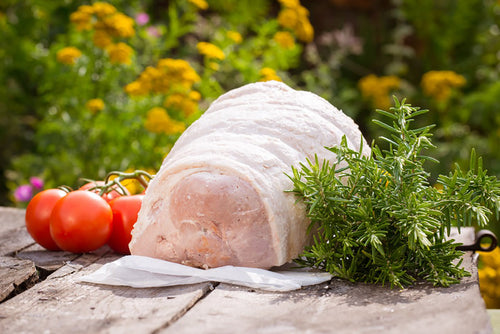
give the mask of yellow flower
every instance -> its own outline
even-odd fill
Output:
[[[134,25],[134,20],[126,15],[117,11],[117,9],[111,4],[103,2],[97,2],[90,6],[86,5],[78,7],[78,10],[70,15],[71,22],[75,24],[78,30],[90,30],[93,26],[98,31],[97,36],[94,34],[94,42],[96,46],[103,48],[110,44],[110,37],[128,38],[133,36],[135,34]],[[93,19],[93,14],[96,17]]]
[[[137,80],[129,84],[125,87],[125,91],[132,96],[141,96],[150,93],[157,93],[166,94],[174,92],[189,92],[194,84],[201,80],[196,72],[187,61],[180,59],[164,58],[166,59],[160,59],[156,67],[149,66],[142,72]]]
[[[204,42],[200,42],[197,44],[197,48],[200,53],[201,54],[210,59],[217,59],[222,60],[226,57],[224,53],[220,48],[215,45],[211,43]]]
[[[292,35],[288,32],[283,31],[279,31],[274,35],[273,40],[284,49],[292,49],[295,45],[295,41]]]
[[[495,248],[495,250],[491,252],[485,253],[480,253],[480,255],[482,263],[486,266],[493,267],[497,269],[500,269],[500,250],[499,248]]]
[[[263,67],[259,72],[260,77],[261,77],[259,81],[269,81],[273,80],[278,81],[282,81],[280,77],[277,75],[275,70],[271,68],[267,67]]]
[[[163,69],[178,73],[182,72],[188,69],[190,66],[188,62],[182,59],[165,58],[158,60],[157,68],[159,69]]]
[[[198,105],[197,100],[191,98],[191,93],[198,93],[196,92],[192,92],[187,95],[179,93],[175,93],[170,95],[165,99],[164,104],[165,107],[175,109],[181,111],[187,117],[193,114],[198,109]]]
[[[390,92],[400,87],[400,79],[395,76],[386,76],[378,77],[372,74],[369,75],[364,77],[359,81],[358,85],[363,97],[371,102],[374,107],[381,109],[386,109],[390,107],[391,103]]]
[[[314,30],[309,20],[300,20],[295,28],[295,35],[296,33],[298,39],[302,41],[307,43],[312,42],[312,41],[314,37]]]
[[[421,82],[422,87],[425,94],[430,96],[439,101],[445,101],[449,99],[454,88],[458,88],[464,86],[466,81],[464,77],[452,71],[429,71],[423,75]]]
[[[97,113],[99,111],[103,110],[105,105],[104,104],[103,100],[98,98],[97,98],[87,101],[87,103],[85,105],[85,107],[93,113]]]
[[[148,131],[155,133],[175,134],[184,131],[185,127],[184,123],[171,119],[167,113],[166,110],[160,107],[155,107],[148,111],[147,118],[145,122],[145,126]]]
[[[189,88],[193,82],[186,78],[187,73],[189,64],[183,60],[171,59],[161,59],[155,69],[155,71],[151,70],[149,75],[145,77],[152,77],[154,79],[150,81],[152,86],[152,90],[157,93],[167,93],[174,89],[172,87],[184,87]]]
[[[284,8],[280,12],[278,15],[278,23],[285,28],[290,29],[293,31],[299,40],[308,43],[312,41],[314,37],[314,30],[309,20],[309,11],[305,7],[301,6],[299,0],[280,0],[280,2]]]
[[[88,5],[82,5],[78,7],[77,11],[83,13],[90,15],[96,14],[95,13],[95,11],[93,7]]]
[[[111,45],[112,44],[112,40],[111,36],[104,30],[98,29],[94,32],[93,39],[93,41],[94,45],[100,48],[105,48]]]
[[[200,81],[201,79],[196,72],[187,61],[180,59],[165,58],[159,60],[157,67],[162,73],[162,79],[169,80],[169,87],[175,87],[179,86],[186,90],[190,90],[193,84]]]
[[[129,95],[132,96],[143,96],[148,94],[148,91],[144,85],[139,81],[134,81],[134,82],[127,84],[124,88],[125,92]]]
[[[236,31],[227,31],[227,36],[237,44],[240,44],[242,41],[242,37],[240,33]]]
[[[169,87],[168,82],[162,72],[162,71],[157,68],[152,66],[148,66],[140,75],[137,81],[141,83],[144,91],[151,92],[159,93],[165,91],[167,91]]]
[[[487,308],[500,308],[500,250],[497,246],[492,252],[479,252],[479,267],[478,271],[480,291],[483,298],[486,304]]]
[[[80,50],[74,47],[65,47],[57,52],[56,57],[58,62],[68,65],[74,65],[76,61],[82,54]]]
[[[112,44],[106,49],[110,59],[110,62],[114,64],[127,64],[127,65],[131,63],[131,56],[133,53],[133,49],[129,46],[126,44],[122,42],[116,44]]]
[[[208,3],[204,0],[188,0],[190,3],[194,5],[198,8],[202,10],[204,10],[208,9]]]
[[[292,9],[285,9],[279,12],[278,19],[279,24],[285,28],[292,29],[297,25],[299,19],[296,11]]]
[[[290,8],[296,8],[300,6],[301,6],[299,0],[279,0],[280,4],[285,7]]]
[[[199,92],[195,91],[190,91],[192,92],[189,92],[188,96],[191,100],[195,101],[199,101],[201,98],[201,94]]]
[[[100,18],[113,14],[117,11],[115,7],[112,5],[108,3],[102,2],[95,2],[92,6],[93,9],[95,14]]]
[[[145,126],[148,131],[155,133],[161,133],[165,131],[169,124],[170,118],[167,113],[165,109],[159,107],[155,107],[147,112],[147,118],[145,122]]]
[[[92,16],[94,12],[93,8],[87,5],[83,5],[78,7],[77,11],[74,12],[70,14],[70,21],[74,24],[76,25],[77,30],[81,31],[84,30],[90,30],[92,27]]]
[[[99,25],[96,25],[96,27],[106,29],[111,36],[117,37],[128,38],[134,36],[135,32],[134,27],[134,20],[126,15],[122,13],[116,13],[109,16],[104,17]]]

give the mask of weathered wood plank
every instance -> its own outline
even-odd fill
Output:
[[[116,259],[118,255],[108,254],[101,258],[93,254],[85,254],[56,271],[45,280],[32,288],[0,305],[0,333],[59,332],[84,333],[121,333],[126,332],[149,333],[166,326],[180,317],[211,289],[211,284],[207,283],[182,287],[137,289],[125,287],[114,287],[89,284],[79,282],[79,278],[97,269],[103,264]]]
[[[0,235],[5,233],[6,231],[17,228],[24,225],[25,210],[23,209],[7,207],[0,207]]]
[[[66,262],[76,258],[80,255],[67,252],[59,251],[48,251],[39,245],[35,243],[27,231],[25,225],[25,210],[16,208],[0,207],[0,255],[8,255],[15,256],[20,259],[31,260],[38,268],[47,272],[51,272],[56,270],[63,266]]]
[[[5,207],[0,207],[0,255],[6,255],[14,253],[35,243],[25,228],[24,221],[25,210]]]
[[[336,280],[329,284],[285,294],[256,292],[228,285],[222,285],[194,307],[181,319],[160,333],[234,333],[234,328],[243,333],[423,333],[491,333],[492,329],[484,306],[479,298],[476,284],[464,284],[447,289],[437,289],[427,286],[422,286],[402,291],[387,291],[387,288],[348,283]]]
[[[0,207],[0,303],[14,293],[19,293],[35,284],[40,278],[40,274],[45,275],[56,270],[64,265],[66,261],[76,258],[78,255],[72,254],[65,252],[48,252],[34,242],[25,227],[24,220],[25,210],[13,208]],[[17,255],[16,258],[3,255]]]
[[[0,208],[0,255],[13,254],[18,258],[5,257],[7,271],[0,271],[0,282],[13,285],[27,280],[21,273],[32,272],[33,262],[48,271],[59,268],[40,283],[20,294],[0,304],[0,333],[62,332],[81,333],[119,333],[132,331],[142,333],[214,333],[254,332],[263,333],[366,333],[370,332],[405,333],[448,333],[488,333],[492,331],[488,316],[479,293],[476,267],[470,252],[464,258],[464,266],[473,273],[471,277],[450,288],[434,288],[426,284],[420,284],[412,288],[400,291],[385,287],[362,284],[354,284],[339,280],[289,293],[270,293],[221,284],[211,293],[212,285],[208,283],[182,287],[139,289],[94,285],[79,282],[79,277],[95,270],[105,263],[115,260],[118,256],[105,247],[93,253],[79,256],[62,252],[48,252],[34,245],[24,226],[24,210],[5,208]],[[474,230],[469,229],[459,236],[451,235],[458,241],[471,244]],[[13,278],[12,269],[19,270],[20,279]],[[15,261],[15,265],[8,266],[8,261]],[[27,272],[19,269],[25,265]]]
[[[490,333],[492,329],[477,283],[477,271],[471,252],[464,255],[463,266],[471,272],[472,276],[449,288],[436,288],[429,284],[422,283],[406,290],[395,290],[377,285],[357,284],[335,279],[328,283],[287,293],[274,293],[258,291],[222,284],[197,304],[183,317],[160,333],[234,333],[235,329],[242,333],[377,333]],[[454,236],[465,242],[472,242],[473,232],[469,231],[463,236]]]
[[[28,285],[25,287],[27,288],[34,284],[38,278],[35,267],[32,261],[13,258],[11,257],[2,257],[0,259],[0,303],[4,300],[16,290],[24,285]]]
[[[61,251],[49,251],[37,244],[28,247],[17,253],[16,257],[20,259],[30,260],[33,261],[37,268],[46,272],[52,272],[62,267],[69,261],[76,259],[80,255],[72,253]]]

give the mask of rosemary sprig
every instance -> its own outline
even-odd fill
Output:
[[[436,162],[433,158],[423,155],[422,151],[433,147],[430,131],[434,125],[413,129],[414,117],[428,112],[395,99],[395,107],[390,108],[390,112],[379,110],[377,111],[388,118],[389,122],[373,121],[388,131],[390,135],[379,138],[388,143],[389,148],[384,150],[373,143],[370,156],[364,156],[361,152],[350,149],[344,136],[339,146],[326,148],[336,154],[337,161],[319,161],[317,155],[314,161],[309,160],[298,168],[292,167],[293,175],[289,176],[294,186],[293,192],[305,202],[311,222],[309,233],[313,233],[314,241],[296,261],[300,264],[325,270],[340,278],[356,281],[386,284],[401,288],[411,285],[419,278],[440,286],[447,286],[459,282],[460,278],[471,275],[460,266],[462,252],[455,249],[456,245],[453,240],[447,240],[451,226],[486,226],[492,213],[500,214],[500,181],[483,170],[481,161],[472,151],[470,171],[462,171],[458,165],[448,176],[440,176],[438,182],[442,187],[441,191],[430,185],[428,181],[430,175],[424,168],[424,162],[428,160]]]

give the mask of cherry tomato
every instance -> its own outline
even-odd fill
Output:
[[[111,234],[113,214],[109,205],[105,200],[98,195],[92,192],[83,190],[76,190],[68,194],[57,202],[52,212],[50,220],[50,233],[56,244],[63,250],[77,253],[88,252],[97,249],[106,244]]]
[[[65,191],[58,189],[49,189],[42,191],[34,196],[29,203],[26,210],[25,219],[26,227],[29,233],[36,242],[48,250],[61,250],[54,241],[50,234],[50,230],[49,226],[51,214],[57,201],[62,198],[67,194]]]
[[[101,186],[105,184],[104,181],[94,181],[96,182],[91,182],[84,184],[81,188],[80,186],[79,190],[89,190],[95,193],[99,194],[100,193],[100,189],[96,189],[90,190],[91,189],[97,186]],[[102,196],[108,203],[112,200],[119,197],[123,196],[121,192],[118,190],[111,190],[111,191],[102,195]],[[129,195],[128,190],[125,194],[125,195]]]
[[[143,195],[132,195],[130,196],[124,196],[114,199],[110,203],[113,213],[113,224],[111,236],[107,244],[115,251],[122,254],[131,254],[128,245],[131,240],[131,232],[135,223],[137,220],[138,213],[141,207]]]

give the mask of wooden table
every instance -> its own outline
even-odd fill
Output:
[[[476,266],[471,252],[464,254],[464,265],[473,275],[450,288],[435,288],[425,282],[404,290],[392,290],[387,287],[351,283],[336,279],[324,284],[284,293],[265,292],[213,282],[179,287],[137,289],[79,283],[78,278],[119,257],[106,247],[89,254],[78,255],[62,252],[49,252],[34,244],[24,227],[24,210],[0,207],[0,315],[0,333],[255,333],[491,333],[492,329],[486,309],[479,292]],[[463,242],[472,243],[474,236],[473,229],[465,229],[460,236]]]

